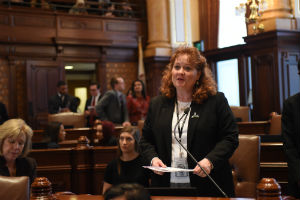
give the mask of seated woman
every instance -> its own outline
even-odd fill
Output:
[[[123,183],[137,183],[142,185],[147,188],[149,184],[149,171],[143,168],[142,166],[146,165],[143,158],[139,153],[139,145],[138,147],[139,136],[138,131],[130,126],[127,126],[123,128],[119,137],[118,146],[118,154],[119,154],[118,158],[111,161],[108,165],[105,172],[104,178],[103,193],[112,186]]]
[[[61,142],[65,140],[66,134],[64,127],[64,126],[62,123],[53,121],[54,122],[49,122],[46,128],[45,133],[46,134],[45,137],[44,141],[46,145],[46,148],[59,148],[59,142]]]
[[[36,176],[36,164],[35,160],[25,156],[29,153],[31,146],[31,140],[33,133],[32,129],[21,119],[11,119],[3,123],[0,127],[0,175],[5,176],[29,176],[31,184]]]
[[[115,146],[117,145],[117,141],[115,136],[113,134],[115,130],[114,124],[113,123],[109,121],[105,121],[95,120],[94,125],[95,134],[94,139],[94,145],[101,146]]]

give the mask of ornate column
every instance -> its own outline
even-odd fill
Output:
[[[170,28],[169,9],[169,5],[168,0],[147,0],[147,7],[148,29],[148,44],[144,53],[144,59],[146,76],[147,88],[147,92],[151,97],[155,96],[159,94],[159,89],[163,70],[169,61],[170,56],[172,51],[170,43]]]
[[[261,5],[256,5],[256,8],[260,14],[260,17],[257,18],[257,20],[248,23],[247,27],[248,29],[248,35],[251,35],[256,34],[260,32],[265,32],[277,30],[300,30],[300,28],[297,24],[299,20],[295,18],[293,10],[293,5],[289,2],[292,2],[289,0],[262,0],[259,4]],[[250,6],[251,13],[255,12],[254,6],[252,0],[249,6]],[[251,6],[252,4],[252,8],[251,10]]]
[[[158,56],[170,56],[171,54],[170,36],[169,19],[169,7],[168,0],[147,0],[147,7],[148,29],[148,44],[145,51],[145,57]]]

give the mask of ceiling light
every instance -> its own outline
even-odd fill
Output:
[[[67,70],[71,70],[74,69],[74,66],[65,66],[66,71]]]

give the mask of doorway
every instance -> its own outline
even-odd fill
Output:
[[[65,63],[65,75],[68,86],[68,91],[70,95],[77,97],[80,99],[80,104],[79,104],[77,112],[82,113],[84,112],[85,104],[89,96],[89,84],[97,81],[96,78],[96,65],[97,64],[93,63],[69,62],[71,63]]]

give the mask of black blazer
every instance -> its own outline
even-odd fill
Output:
[[[288,166],[288,184],[289,194],[297,198],[300,198],[300,122],[300,93],[290,97],[285,101],[283,105],[282,120],[282,127],[283,145],[285,153],[287,158]]]
[[[29,157],[20,157],[16,159],[16,176],[29,176],[30,180],[30,185],[34,180],[34,179],[36,176],[36,165],[37,165],[35,160]],[[6,161],[4,157],[2,156],[0,156],[0,175],[5,176],[10,176],[9,170],[8,169],[6,165]]]
[[[57,94],[53,96],[49,99],[48,106],[48,112],[51,114],[55,114],[59,112],[59,108],[68,108],[73,112],[77,112],[77,107],[74,100],[74,97],[67,94],[65,95],[64,100],[65,101],[61,101],[61,99]]]
[[[198,104],[192,101],[188,127],[187,140],[187,148],[199,162],[205,157],[211,161],[214,167],[210,174],[224,191],[230,196],[234,196],[234,192],[231,168],[228,161],[238,145],[238,129],[234,117],[223,93],[217,93],[217,95],[209,97],[203,104]],[[162,96],[158,96],[151,101],[147,117],[143,129],[143,136],[140,142],[142,154],[147,158],[149,164],[153,157],[159,157],[167,166],[171,166],[171,156],[172,120],[175,104],[175,99],[169,99]],[[207,178],[202,178],[194,174],[190,173],[191,186],[197,187],[201,196],[223,196]],[[166,173],[162,176],[154,174],[152,180],[153,186],[169,186],[170,182],[170,174]],[[197,165],[188,157],[188,167],[192,169]]]

